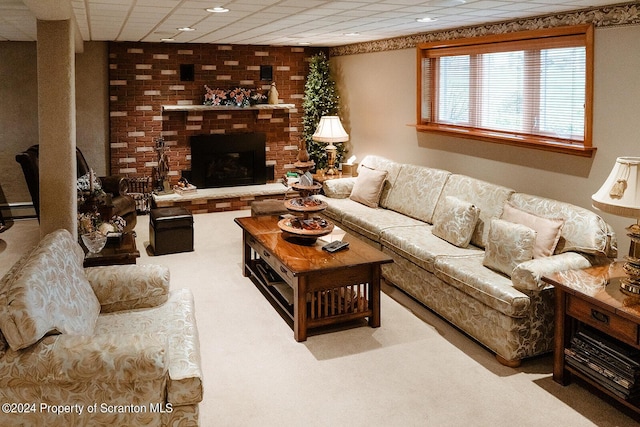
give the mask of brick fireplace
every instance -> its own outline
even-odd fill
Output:
[[[309,58],[320,51],[316,48],[195,44],[131,43],[110,42],[109,50],[110,173],[136,177],[150,176],[156,164],[155,140],[160,137],[164,139],[169,159],[171,184],[175,184],[183,171],[191,168],[190,136],[202,134],[225,134],[258,132],[266,134],[266,164],[273,167],[275,179],[282,177],[295,161],[302,127],[302,102]],[[260,80],[261,66],[270,66],[278,89],[281,104],[292,104],[290,108],[268,109],[201,109],[205,84],[212,88],[229,89],[240,87],[262,90],[266,94],[272,81]]]

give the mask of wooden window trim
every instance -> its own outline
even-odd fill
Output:
[[[469,38],[426,43],[417,45],[417,122],[415,126],[418,131],[472,139],[588,157],[592,157],[597,148],[592,146],[593,106],[593,26],[589,24],[572,26]],[[496,43],[502,44],[500,49],[513,50],[534,46],[539,47],[536,40],[552,38],[551,44],[569,45],[585,45],[585,98],[584,143],[580,144],[560,138],[510,132],[493,131],[479,128],[437,123],[424,120],[422,116],[423,60],[443,56],[452,52],[469,53],[483,53],[494,49]],[[432,95],[430,109],[432,115],[436,111],[438,67],[434,66],[432,60],[430,73],[432,77],[428,84]],[[546,44],[551,40],[545,40]]]

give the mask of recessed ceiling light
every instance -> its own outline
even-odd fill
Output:
[[[299,42],[298,45],[309,45],[312,43],[308,42]]]
[[[176,29],[179,31],[187,32],[190,31],[195,31],[195,28],[187,27],[181,27]]]
[[[161,41],[164,42],[171,42],[175,40],[176,39],[170,38],[162,38]]]
[[[229,9],[222,7],[212,7],[214,8],[210,8],[204,9],[208,12],[213,13],[224,13],[229,12]]]
[[[433,22],[438,20],[435,18],[428,17],[424,17],[422,18],[417,18],[416,21],[420,23],[428,23]]]
[[[342,34],[345,36],[358,36],[361,34],[356,32],[350,32],[352,33],[348,33]]]

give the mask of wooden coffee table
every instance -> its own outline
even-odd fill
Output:
[[[112,265],[135,264],[140,255],[139,251],[136,246],[135,235],[132,231],[124,233],[120,242],[108,242],[100,252],[95,254],[90,254],[80,239],[80,244],[85,252],[84,267],[90,267]]]
[[[354,238],[349,240],[350,248],[334,253],[329,253],[321,249],[329,240],[319,239],[312,245],[301,245],[285,240],[277,224],[279,217],[273,216],[235,218],[235,222],[243,229],[243,256],[244,276],[249,277],[292,327],[296,341],[303,341],[307,339],[309,329],[340,324],[366,318],[370,327],[380,327],[380,265],[392,262],[390,257],[367,244]],[[278,274],[272,281],[264,275],[265,271]]]

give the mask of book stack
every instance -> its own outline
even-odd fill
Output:
[[[606,336],[594,329],[581,325],[572,338],[570,347],[565,348],[565,360],[567,364],[619,397],[625,400],[636,401],[640,395],[640,383],[637,379],[640,375],[640,350],[634,348]]]

